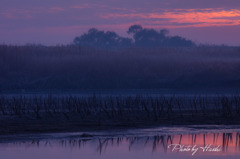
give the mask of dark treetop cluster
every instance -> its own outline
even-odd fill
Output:
[[[179,36],[170,36],[168,35],[169,31],[165,29],[163,29],[159,31],[153,29],[143,28],[142,26],[138,25],[131,25],[128,30],[127,33],[133,37],[131,38],[122,37],[115,33],[116,32],[108,31],[106,32],[98,30],[94,28],[90,29],[89,30],[88,32],[74,39],[74,44],[82,46],[88,46],[100,48],[107,48],[128,47],[134,46],[141,47],[148,47],[146,48],[153,47],[188,47],[196,45],[190,40],[186,40],[186,39]]]

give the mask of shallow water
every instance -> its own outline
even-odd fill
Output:
[[[1,136],[0,139],[0,158],[3,159],[80,159],[138,159],[166,159],[171,159],[176,158],[180,159],[193,158],[202,158],[206,159],[219,158],[240,158],[240,128],[237,126],[207,126],[203,125],[201,126],[173,127],[161,127],[152,129],[124,130],[118,130],[94,132],[65,133],[33,135]],[[179,149],[179,146],[183,146],[184,149]]]

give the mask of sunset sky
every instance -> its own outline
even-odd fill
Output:
[[[45,45],[66,44],[71,43],[75,36],[80,35],[85,32],[91,27],[95,27],[99,29],[115,31],[122,36],[127,36],[126,31],[131,24],[140,24],[144,27],[159,29],[165,28],[169,29],[171,35],[179,35],[191,39],[195,42],[200,43],[217,44],[240,45],[240,0],[77,0],[5,0],[1,0],[0,11],[0,44],[12,44],[40,43]]]

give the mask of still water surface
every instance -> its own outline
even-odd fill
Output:
[[[174,158],[183,159],[193,158],[200,159],[213,159],[230,158],[228,159],[240,158],[240,128],[233,126],[189,126],[187,127],[163,127],[151,129],[125,130],[118,130],[95,132],[64,133],[52,134],[30,135],[4,136],[0,136],[0,159],[176,159]]]

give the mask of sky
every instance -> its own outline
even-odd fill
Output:
[[[171,35],[179,35],[192,40],[197,43],[208,44],[222,44],[240,46],[240,0],[40,0],[1,0],[0,11],[0,44],[14,44],[21,45],[31,43],[48,45],[65,44],[71,44],[75,36],[79,36],[89,29],[94,27],[100,30],[108,30],[117,32],[120,36],[127,36],[126,30],[133,24],[139,24],[147,28],[152,28],[159,30],[164,28],[169,29]]]

